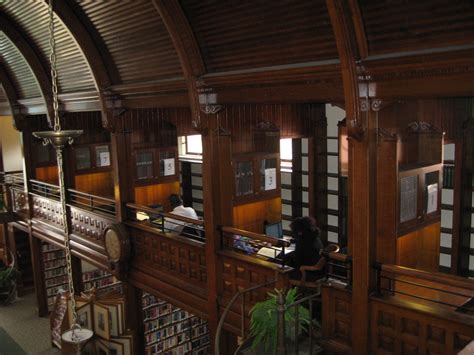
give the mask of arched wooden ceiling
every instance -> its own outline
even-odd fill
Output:
[[[61,0],[56,15],[59,83],[63,101],[75,100],[81,103],[69,109],[97,110],[99,99],[104,108],[103,91],[120,98],[123,106],[140,107],[190,106],[188,91],[197,88],[219,92],[219,102],[273,102],[344,101],[343,84],[339,59],[341,43],[355,42],[354,60],[366,79],[376,79],[381,82],[379,93],[385,95],[398,94],[412,82],[402,82],[400,78],[414,80],[420,77],[471,73],[474,50],[474,3],[470,0],[346,0],[343,18],[347,18],[351,38],[335,38],[334,20],[328,11],[328,3],[338,0],[261,1],[173,0],[103,1]],[[10,19],[39,52],[38,58],[47,68],[49,51],[47,21],[47,4],[45,0],[29,1],[5,0],[0,3],[0,12]],[[12,79],[20,100],[40,96],[32,76],[19,61],[11,59],[16,50],[6,44],[0,35],[1,55],[2,63]],[[452,75],[449,79],[450,94],[468,95],[472,92],[464,87],[456,91],[454,83],[456,76]],[[186,60],[201,62],[203,69],[186,74]],[[409,95],[421,94],[423,84],[408,90]],[[441,88],[429,91],[429,95],[443,94]],[[192,55],[182,56],[190,48]]]

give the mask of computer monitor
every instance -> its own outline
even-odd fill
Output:
[[[276,238],[282,238],[283,236],[282,222],[278,222],[276,223],[266,224],[265,227],[265,234]]]

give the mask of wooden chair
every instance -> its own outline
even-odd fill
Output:
[[[290,280],[290,285],[304,288],[308,288],[314,291],[319,294],[322,282],[324,280],[324,276],[314,281],[307,281],[307,272],[315,272],[324,270],[328,258],[327,254],[331,253],[335,253],[339,252],[340,247],[336,244],[330,244],[320,251],[321,257],[318,262],[314,265],[305,265],[300,267],[300,271],[302,275],[301,280]]]

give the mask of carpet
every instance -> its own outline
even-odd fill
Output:
[[[4,329],[0,327],[0,355],[26,355],[26,353],[9,335]]]

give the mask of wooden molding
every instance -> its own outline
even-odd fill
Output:
[[[358,51],[361,59],[366,58],[369,54],[368,50],[368,46],[363,20],[360,9],[358,0],[348,0],[349,5],[356,39],[358,47]]]
[[[356,61],[358,58],[357,50],[352,35],[354,31],[351,21],[347,14],[348,12],[345,1],[339,0],[327,0],[326,2],[336,40],[336,44],[341,62],[341,69],[343,84],[346,113],[348,121],[347,123],[348,133],[349,136],[358,140],[362,139],[364,132],[360,118],[360,112],[358,76]]]
[[[33,47],[34,41],[19,30],[21,27],[11,19],[2,11],[0,14],[0,29],[9,39],[18,50],[31,70],[38,86],[46,109],[45,111],[48,119],[48,124],[52,129],[52,122],[54,115],[52,101],[52,92],[50,79],[46,69],[40,59],[37,49]]]

